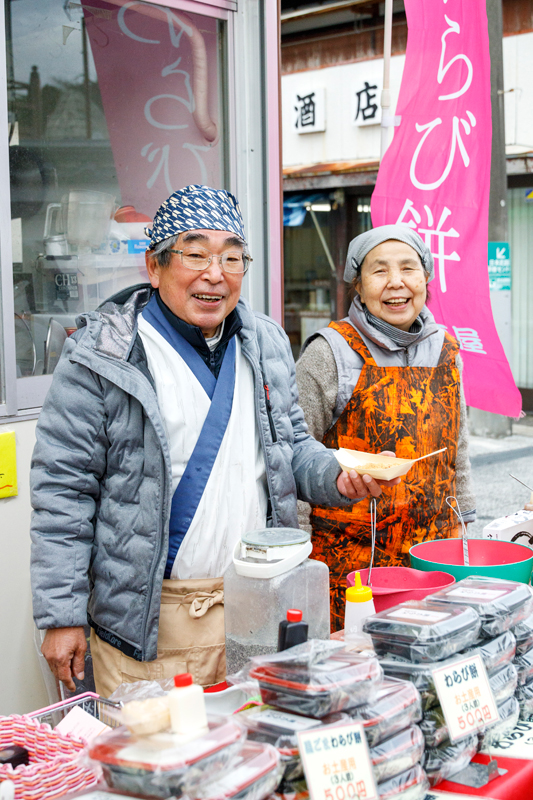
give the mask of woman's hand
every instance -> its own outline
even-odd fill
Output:
[[[361,476],[353,470],[349,472],[344,471],[338,476],[337,483],[338,491],[343,495],[351,499],[360,500],[368,496],[379,497],[382,492],[382,487],[391,487],[399,484],[401,479],[397,478],[388,481],[382,480],[377,480],[368,475]],[[380,455],[395,457],[395,453],[390,451],[383,451]]]

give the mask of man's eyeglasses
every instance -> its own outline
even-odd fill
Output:
[[[170,249],[170,252],[179,255],[182,265],[189,269],[201,271],[209,268],[214,258],[218,258],[221,265],[221,269],[225,272],[233,274],[242,274],[246,273],[252,258],[239,251],[229,251],[217,256],[202,248],[195,246],[180,250]]]

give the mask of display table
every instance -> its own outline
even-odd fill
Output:
[[[484,787],[477,789],[454,783],[450,780],[439,784],[436,788],[438,792],[465,795],[488,798],[492,800],[519,800],[529,798],[533,792],[533,761],[502,756],[498,754],[497,759],[499,768],[507,770],[507,773],[491,781]],[[489,755],[479,754],[474,757],[473,763],[487,764],[489,760]]]

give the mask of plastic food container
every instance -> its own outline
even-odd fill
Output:
[[[298,746],[297,735],[298,731],[308,730],[348,720],[347,714],[335,714],[320,720],[293,714],[268,706],[257,706],[242,712],[238,715],[239,721],[243,723],[247,729],[248,739],[257,742],[264,742],[275,747],[280,756],[283,769],[283,780],[288,781],[298,780],[303,777],[303,767]]]
[[[518,676],[518,684],[522,685],[533,679],[533,649],[530,650],[516,657],[513,662],[517,670]]]
[[[380,660],[385,675],[399,678],[413,682],[421,696],[423,711],[438,705],[438,700],[432,676],[432,670],[447,663],[452,664],[457,659],[454,657],[447,662],[436,662],[424,664],[415,664],[404,661],[387,659]],[[480,653],[489,677],[506,665],[512,662],[515,654],[515,637],[509,630],[492,640],[483,640],[475,646],[465,651],[460,655]]]
[[[495,723],[483,732],[478,733],[479,743],[479,749],[483,748],[485,750],[491,747],[513,731],[519,719],[520,713],[520,708],[519,703],[516,697],[511,697],[498,707],[500,718],[499,722]]]
[[[429,788],[429,783],[426,775],[420,764],[416,764],[414,767],[382,783],[378,784],[378,793],[381,800],[424,800],[426,794]]]
[[[352,710],[349,715],[353,719],[362,722],[369,747],[373,747],[407,727],[421,720],[422,714],[421,699],[418,691],[411,682],[386,677],[378,689],[375,699],[371,702]]]
[[[370,749],[370,756],[372,761],[375,779],[378,784],[388,780],[413,767],[421,760],[425,745],[423,734],[418,726],[414,725]]]
[[[218,780],[207,785],[202,784],[197,791],[190,794],[190,798],[201,800],[245,800],[263,800],[271,795],[280,782],[283,771],[278,753],[274,747],[265,743],[247,742],[244,746],[239,756],[232,762],[230,770]]]
[[[496,704],[499,705],[514,695],[518,682],[518,675],[515,666],[511,663],[505,665],[491,675],[489,679],[490,684]]]
[[[533,598],[526,584],[504,580],[500,581],[496,580],[492,581],[471,577],[463,580],[428,597],[428,601],[438,604],[461,604],[475,609],[480,616],[483,635],[490,637],[497,636],[525,619],[533,609]]]
[[[304,715],[319,718],[358,706],[372,698],[383,676],[383,672],[376,657],[357,655],[340,643],[311,640],[305,643],[273,655],[253,658],[249,676],[258,681],[264,703]]]
[[[415,663],[440,661],[450,657],[473,644],[478,637],[480,626],[479,616],[474,609],[463,605],[444,605],[425,601],[409,601],[386,611],[367,618],[363,627],[364,632],[371,635],[376,654],[381,657],[396,656]]]
[[[515,696],[519,703],[520,707],[520,719],[528,719],[533,713],[533,681],[530,682],[516,688]]]
[[[465,651],[463,655],[469,655],[479,653],[484,663],[486,670],[489,675],[514,659],[516,652],[516,640],[514,634],[510,631],[506,631],[495,638],[486,640],[482,640],[473,647]]]
[[[424,712],[424,718],[420,725],[425,737],[427,747],[434,748],[449,740],[449,735],[441,705],[438,705]],[[513,698],[518,678],[516,670],[512,663],[504,666],[489,678],[490,685],[498,708],[507,701]]]
[[[512,630],[516,640],[516,652],[518,655],[523,654],[533,648],[533,614],[531,614],[515,626]]]
[[[202,736],[184,743],[173,733],[161,733],[146,737],[140,737],[130,734],[124,726],[97,738],[90,747],[89,757],[101,765],[106,782],[114,789],[145,796],[166,798],[172,795],[179,797],[185,792],[189,794],[193,793],[201,783],[207,783],[228,767],[232,759],[239,754],[243,747],[246,731],[234,718],[210,717],[208,721],[209,731]]]
[[[476,754],[478,746],[478,735],[472,735],[454,744],[446,743],[436,748],[427,748],[422,760],[431,788],[465,768]]]
[[[442,666],[443,662],[424,664],[413,664],[405,661],[382,659],[380,662],[386,676],[412,682],[420,694],[423,712],[424,711],[435,706],[439,703],[432,675],[432,669],[438,666]]]
[[[426,747],[431,748],[437,748],[443,743],[449,743],[449,735],[446,723],[442,709],[439,705],[424,712],[424,717],[420,724],[420,727],[425,739]]]

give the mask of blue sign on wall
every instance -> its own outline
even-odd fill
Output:
[[[488,242],[488,266],[490,290],[494,291],[511,290],[511,267],[510,246],[508,242]]]

